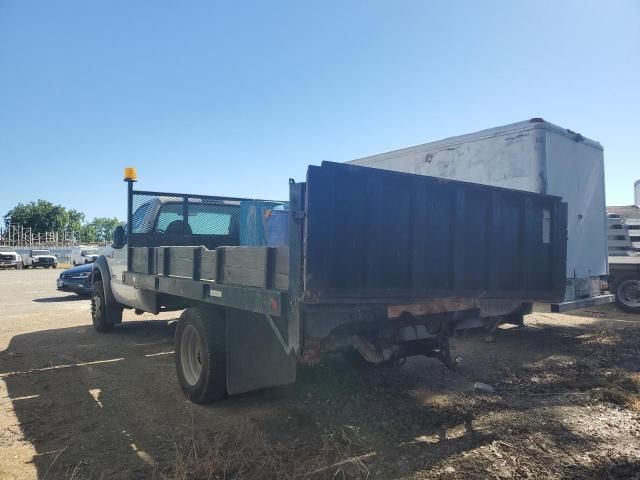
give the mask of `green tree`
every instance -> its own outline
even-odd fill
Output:
[[[84,242],[91,243],[107,243],[111,241],[114,229],[119,225],[124,224],[115,217],[97,217],[82,227],[81,233],[81,237]]]
[[[25,204],[20,203],[8,212],[4,217],[6,223],[22,224],[26,228],[30,227],[34,233],[69,231],[79,231],[84,220],[84,214],[74,209],[67,210],[64,206],[57,205],[45,200],[40,199]]]

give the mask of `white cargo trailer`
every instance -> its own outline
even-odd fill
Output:
[[[608,275],[607,256],[607,234],[603,155],[603,147],[598,143],[570,130],[562,128],[538,118],[358,159],[347,162],[382,169],[426,175],[561,196],[568,206],[567,283],[565,302],[553,306],[554,310],[559,311],[613,301],[613,296],[601,294],[601,281]]]

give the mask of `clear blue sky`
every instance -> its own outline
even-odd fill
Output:
[[[327,1],[184,2],[166,1],[46,1],[0,0],[0,214],[18,202],[42,198],[84,211],[89,216],[124,216],[125,186],[121,181],[123,166],[137,166],[141,179],[140,188],[266,198],[286,198],[288,177],[303,179],[306,165],[328,160],[341,161],[539,116],[601,142],[605,148],[607,203],[632,204],[632,184],[640,175],[640,1]]]

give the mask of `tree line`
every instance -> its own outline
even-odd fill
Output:
[[[97,217],[85,223],[85,214],[75,209],[68,209],[60,205],[56,205],[46,200],[40,199],[26,203],[19,203],[3,216],[5,225],[18,224],[26,228],[31,228],[32,233],[59,232],[75,232],[79,240],[86,243],[106,243],[111,241],[113,232],[116,226],[124,224],[115,217]]]

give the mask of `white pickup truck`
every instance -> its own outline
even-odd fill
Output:
[[[77,266],[95,262],[99,255],[99,249],[95,247],[80,247],[72,252],[72,262],[74,266]]]
[[[0,251],[0,268],[6,268],[21,269],[23,265],[22,260],[20,255],[14,251]]]
[[[57,257],[48,250],[44,249],[34,249],[30,250],[28,255],[23,257],[23,268],[34,268],[38,267],[47,268],[57,268],[58,261]]]

